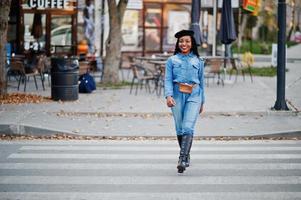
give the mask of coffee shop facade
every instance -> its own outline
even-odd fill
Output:
[[[32,50],[46,52],[48,55],[56,53],[69,54],[76,54],[77,34],[77,2],[72,0],[12,0],[11,9],[9,20],[7,39],[10,44],[13,53],[23,53]]]
[[[12,51],[16,53],[22,53],[31,49],[36,49],[45,51],[48,55],[59,54],[77,55],[78,44],[85,39],[83,27],[83,10],[86,5],[86,0],[12,0],[11,11],[9,21],[8,40],[12,45]],[[190,23],[191,5],[191,0],[129,0],[122,27],[122,49],[123,55],[135,54],[142,55],[148,55],[156,53],[169,52],[173,51],[175,42],[174,33],[179,30],[189,28]],[[109,29],[107,0],[95,0],[93,3],[95,13],[94,16],[95,44],[96,54],[100,56],[105,56],[105,41],[108,36]],[[200,26],[202,30],[204,41],[209,44],[212,42],[212,31],[213,14],[212,12],[213,0],[203,0],[202,7]],[[217,23],[216,27],[220,27]]]

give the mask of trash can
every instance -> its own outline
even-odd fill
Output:
[[[78,69],[79,69],[78,59],[76,58],[53,57],[52,59],[51,57],[51,98],[54,100],[70,101],[77,100],[78,98],[78,79],[79,73]]]

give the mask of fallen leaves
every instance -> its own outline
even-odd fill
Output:
[[[0,104],[16,104],[31,103],[40,104],[38,103],[50,102],[51,100],[51,98],[49,97],[44,97],[40,95],[31,94],[23,93],[10,93],[12,94],[0,95]]]
[[[54,114],[59,117],[78,116],[83,116],[101,118],[116,117],[129,118],[133,118],[131,117],[137,118],[139,117],[145,119],[150,119],[164,117],[170,117],[173,115],[170,113],[143,113],[125,112],[72,112],[61,110],[58,112],[51,113]],[[110,119],[106,119],[109,121],[110,121]]]

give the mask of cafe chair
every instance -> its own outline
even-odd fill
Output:
[[[230,62],[231,68],[229,72],[229,80],[231,80],[232,74],[234,70],[235,72],[235,82],[237,82],[237,79],[239,71],[239,65],[236,63],[239,63],[239,59],[237,58],[230,58],[226,61]]]
[[[252,83],[253,83],[253,77],[251,69],[251,64],[254,64],[252,63],[251,63],[247,60],[243,59],[240,63],[239,61],[241,68],[240,66],[243,77],[244,82],[245,80],[245,72],[249,73],[250,78]]]
[[[42,85],[44,90],[45,90],[44,83],[46,74],[48,78],[48,84],[50,87],[50,82],[51,68],[51,64],[50,59],[44,54],[40,54],[42,55],[37,56],[37,61],[36,68],[38,71],[42,81]]]
[[[45,80],[45,75],[47,78],[49,87],[51,84],[50,78],[51,74],[51,62],[49,57],[48,57],[44,54],[42,54],[38,59],[37,69],[38,69],[41,74],[41,75],[43,79],[43,84]]]
[[[131,84],[130,93],[131,95],[133,87],[136,81],[136,88],[135,95],[137,95],[139,84],[141,88],[140,88],[141,90],[144,84],[147,90],[148,89],[149,92],[151,92],[150,85],[150,81],[154,81],[155,79],[156,78],[152,75],[149,75],[148,71],[140,65],[135,63],[132,63],[131,66],[130,66],[133,73],[133,76]]]
[[[207,87],[209,87],[209,79],[213,79],[214,82],[216,77],[217,77],[217,84],[219,85],[221,83],[223,87],[224,85],[224,81],[221,75],[222,68],[223,64],[223,59],[213,58],[209,58],[211,59],[206,59],[205,64],[205,71],[204,76],[206,80],[207,84]]]
[[[33,72],[26,72],[25,70],[25,66],[23,62],[19,60],[12,60],[10,64],[10,72],[17,75],[18,77],[18,90],[19,90],[21,82],[22,81],[24,81],[24,92],[26,91],[27,81],[29,81],[30,77],[33,77],[34,79],[36,90],[38,90],[38,84],[37,86],[36,76],[40,76],[41,78],[42,85],[44,90],[45,90],[44,86],[43,79],[38,69],[34,69]]]
[[[91,68],[90,63],[89,61],[80,61],[79,64],[79,75],[84,75],[82,74],[89,73],[90,71],[90,66]]]

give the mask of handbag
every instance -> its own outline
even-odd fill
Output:
[[[193,89],[194,85],[192,85],[185,83],[178,83],[179,87],[179,91],[183,93],[190,94],[191,94]]]

